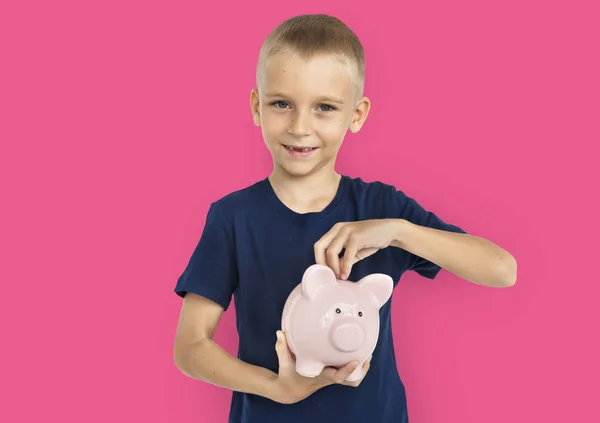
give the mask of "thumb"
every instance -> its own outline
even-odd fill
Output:
[[[293,359],[290,351],[288,347],[287,342],[285,335],[282,331],[277,331],[276,336],[277,334],[277,341],[275,347],[277,354],[279,362],[279,369],[285,368],[289,368],[293,366]]]

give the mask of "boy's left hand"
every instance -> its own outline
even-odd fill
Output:
[[[399,219],[376,219],[354,222],[342,222],[337,224],[314,245],[316,263],[326,265],[332,269],[337,277],[341,279],[347,279],[354,264],[378,251],[391,245],[396,241],[399,228]],[[344,248],[344,255],[340,260],[339,255]]]

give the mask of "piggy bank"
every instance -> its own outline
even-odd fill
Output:
[[[393,290],[393,279],[385,274],[371,274],[356,282],[339,280],[329,267],[317,264],[309,267],[305,272],[301,281],[288,296],[282,312],[282,330],[285,332],[289,347],[296,359],[296,370],[301,376],[312,377],[319,375],[325,366],[341,367],[354,360],[358,360],[361,365],[345,380],[353,382],[362,379],[362,366],[375,349],[379,334],[379,310],[389,299]]]

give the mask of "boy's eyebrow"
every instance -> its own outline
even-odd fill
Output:
[[[327,102],[340,104],[344,104],[343,100],[339,98],[328,96],[323,96],[316,99],[320,102]],[[266,94],[266,97],[270,98],[275,97],[280,97],[287,98],[288,96],[281,92],[275,91],[277,92],[270,92]]]
[[[319,97],[318,101],[323,102],[342,104],[344,104],[344,100],[333,97],[329,97],[325,96],[320,98]]]

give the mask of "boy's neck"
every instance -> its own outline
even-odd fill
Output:
[[[300,177],[293,176],[281,171],[274,170],[268,178],[279,200],[292,210],[298,213],[320,212],[327,207],[336,196],[341,178],[341,175],[332,170],[325,171],[323,168],[322,172],[318,172],[314,174]]]

